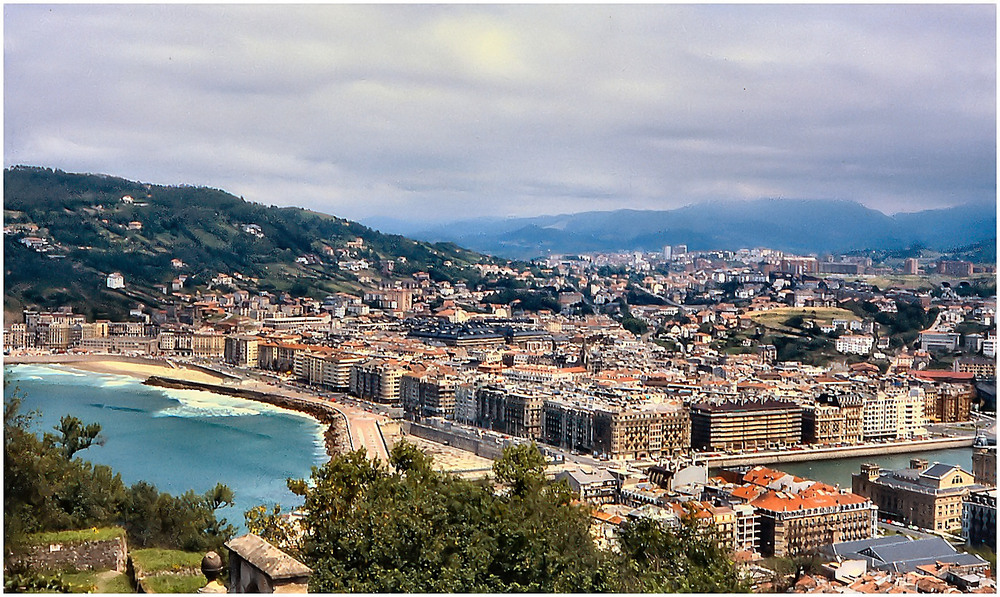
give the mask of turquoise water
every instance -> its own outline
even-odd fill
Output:
[[[100,422],[106,443],[78,453],[84,459],[111,466],[128,486],[142,479],[156,485],[159,490],[178,495],[190,489],[202,494],[220,482],[229,486],[235,493],[235,506],[220,510],[220,515],[239,528],[244,528],[243,511],[260,504],[281,504],[285,510],[300,505],[302,499],[287,490],[285,479],[309,477],[311,467],[326,461],[321,425],[310,417],[264,404],[206,392],[158,388],[142,385],[141,380],[125,376],[87,373],[56,365],[19,365],[4,367],[5,396],[18,387],[24,396],[24,410],[40,410],[33,429],[36,433],[51,431],[64,414],[74,415],[85,423]]]

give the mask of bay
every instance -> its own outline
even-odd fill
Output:
[[[235,493],[235,505],[218,512],[241,531],[245,529],[243,512],[259,504],[281,504],[283,511],[301,505],[301,499],[287,490],[286,478],[308,478],[312,467],[327,460],[320,423],[308,416],[264,404],[201,391],[169,389],[146,386],[138,379],[126,376],[84,372],[57,365],[18,365],[4,367],[5,397],[17,388],[24,397],[23,409],[40,411],[32,429],[37,433],[50,432],[64,414],[74,415],[85,423],[100,422],[105,443],[79,453],[79,457],[112,467],[128,486],[140,480],[151,482],[160,490],[179,495],[190,489],[201,495],[219,482],[228,485]]]

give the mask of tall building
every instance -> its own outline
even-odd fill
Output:
[[[914,258],[907,258],[904,262],[903,273],[906,275],[918,275],[919,269],[919,263],[918,259]]]

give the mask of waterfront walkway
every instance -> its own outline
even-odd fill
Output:
[[[875,443],[841,447],[817,448],[800,447],[799,449],[790,449],[734,454],[704,455],[695,455],[696,460],[711,467],[748,466],[808,461],[827,460],[880,455],[914,453],[944,449],[970,447],[974,444],[975,437],[948,437],[885,443]]]

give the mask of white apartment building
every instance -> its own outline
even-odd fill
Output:
[[[906,439],[926,435],[926,423],[924,407],[925,396],[922,388],[912,388],[890,393],[880,393],[874,397],[870,397],[865,401],[863,409],[862,436],[863,441]]]
[[[861,355],[870,353],[874,342],[874,337],[866,335],[842,335],[836,339],[835,347],[838,352],[846,354],[856,354]]]
[[[870,397],[865,401],[863,409],[862,436],[864,442],[883,439],[896,439],[898,430],[898,407],[896,398],[881,393],[874,397]]]

